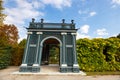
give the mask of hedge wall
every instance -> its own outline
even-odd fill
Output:
[[[10,50],[11,52],[11,47],[2,47],[4,48],[0,48],[0,69],[6,68],[10,63],[11,57]]]
[[[99,71],[120,71],[120,39],[118,38],[112,38],[106,39],[98,38],[90,40],[91,39],[84,38],[86,39],[81,39],[77,40],[77,45],[78,61],[79,65],[81,70],[85,71],[89,71],[87,72],[92,71],[92,72]]]

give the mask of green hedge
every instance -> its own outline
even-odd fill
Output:
[[[6,68],[10,63],[11,55],[10,54],[11,48],[9,47],[3,47],[5,48],[0,48],[0,69]]]
[[[24,48],[22,47],[16,46],[18,47],[13,47],[11,51],[11,56],[12,54],[11,59],[10,65],[11,64],[13,66],[20,66],[22,64],[22,60],[24,51]]]
[[[91,72],[100,71],[120,71],[120,39],[116,38],[110,38],[106,39],[98,38],[90,40],[91,39],[84,38],[86,39],[81,39],[77,40],[77,45],[78,61],[79,65],[81,70],[90,72],[93,71]]]

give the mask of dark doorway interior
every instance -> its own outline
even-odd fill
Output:
[[[60,60],[59,62],[60,58],[59,56],[60,54],[59,41],[55,39],[51,38],[46,40],[45,40],[43,44],[43,50],[42,54],[42,58],[41,62],[42,60],[41,64],[44,65],[55,64],[59,64]]]

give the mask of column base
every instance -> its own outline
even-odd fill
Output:
[[[33,64],[32,71],[33,72],[40,72],[40,68],[39,64]]]
[[[62,64],[60,68],[60,72],[65,73],[67,72],[67,64]]]
[[[67,64],[62,64],[60,68],[60,72],[63,73],[72,72],[77,73],[81,70],[79,70],[79,65],[77,64],[73,64],[73,66],[67,66]]]
[[[78,64],[74,64],[73,67],[73,71],[74,73],[78,73],[80,71],[79,66]]]
[[[60,70],[61,73],[66,73],[67,71],[67,67],[61,67]]]
[[[35,65],[31,66],[29,66],[21,65],[19,71],[20,72],[40,72],[40,66]]]
[[[38,66],[39,67],[35,66],[33,67],[32,68],[32,72],[40,72],[40,67]]]

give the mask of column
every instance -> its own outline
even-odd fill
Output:
[[[60,44],[60,67],[62,63],[62,44]]]
[[[20,67],[19,72],[25,72],[30,71],[26,68],[28,68],[27,65],[27,59],[29,48],[29,43],[32,32],[27,32],[28,35],[27,40],[26,48],[24,53],[24,57],[22,63]]]
[[[32,68],[32,72],[40,72],[39,57],[39,51],[41,38],[41,34],[44,34],[41,32],[37,32],[36,34],[38,35],[37,46],[36,50],[36,54],[35,61]]]
[[[28,51],[29,45],[30,37],[32,33],[33,32],[27,32],[28,35],[27,40],[26,48],[24,54],[23,62],[22,62],[21,66],[27,66],[26,62],[27,60]]]
[[[68,33],[62,32],[61,34],[63,38],[63,39],[62,43],[63,41],[62,48],[63,55],[62,53],[63,61],[61,66],[63,67],[67,67],[66,60],[66,46],[65,48],[66,44],[66,43],[65,39],[67,38],[65,38],[67,34]]]
[[[73,38],[73,50],[74,62],[73,66],[78,66],[77,58],[76,51],[76,35],[78,34],[74,33],[71,33]]]
[[[42,32],[38,32],[36,33],[38,36],[37,47],[36,52],[36,56],[35,61],[33,65],[34,66],[39,66],[39,61],[38,60],[39,56],[38,58],[39,54],[39,51],[41,38],[41,34],[44,34]]]
[[[38,58],[39,62],[38,60],[39,65],[41,65],[41,61],[42,53],[43,45],[41,43],[40,48],[39,52],[40,50]]]

